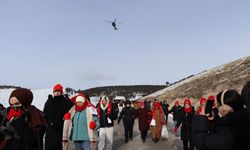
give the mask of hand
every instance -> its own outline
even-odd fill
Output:
[[[67,140],[63,140],[63,144],[64,143],[70,142]]]
[[[90,141],[90,143],[97,143],[97,141],[93,140],[94,141]]]
[[[178,128],[179,127],[175,127],[173,131],[176,135],[177,134]]]

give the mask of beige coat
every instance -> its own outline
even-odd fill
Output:
[[[160,139],[161,135],[162,125],[163,121],[164,123],[165,121],[163,114],[162,113],[161,115],[159,110],[155,110],[154,114],[155,116],[155,121],[156,125],[155,126],[151,126],[150,128],[151,130],[152,138],[153,140],[158,139]]]
[[[63,142],[63,150],[70,150],[69,143],[71,134],[72,126],[72,120],[75,114],[76,110],[75,111],[75,106],[74,106],[70,109],[69,114],[70,112],[70,118],[69,120],[65,120],[64,122],[63,135],[63,141],[69,141],[67,142]],[[86,108],[87,121],[88,127],[88,134],[90,142],[95,143],[96,143],[97,139],[97,135],[96,130],[90,129],[89,125],[92,120],[93,122],[93,112],[95,108],[90,105]]]

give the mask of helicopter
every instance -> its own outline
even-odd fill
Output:
[[[106,22],[111,23],[112,27],[113,25],[114,30],[118,30],[117,25],[116,19],[115,17],[114,21],[108,21]],[[120,22],[119,24],[121,24]]]

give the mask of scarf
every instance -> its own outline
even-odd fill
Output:
[[[76,111],[80,112],[84,110],[88,105],[88,103],[89,102],[85,101],[82,106],[79,106],[75,104],[75,107]]]
[[[159,102],[155,102],[154,107],[154,109],[152,111],[152,118],[155,119],[155,112],[156,108],[158,108],[161,116],[163,115],[163,111],[162,107],[161,107]]]
[[[103,102],[101,100],[99,103],[99,106],[97,110],[98,114],[98,118],[100,118],[101,113],[101,109],[104,111],[106,111],[107,108],[107,113],[109,117],[111,114],[112,106],[111,102],[110,104],[108,100],[107,103],[105,106],[101,103]]]
[[[188,113],[192,112],[193,108],[194,107],[189,106],[188,108],[184,107],[184,111],[187,113]]]
[[[46,122],[43,116],[43,112],[39,110],[39,109],[32,105],[30,106],[28,106],[27,109],[30,113],[31,115],[30,114],[30,119],[29,124],[28,124],[30,128],[32,128],[33,131],[38,131],[43,127],[45,127],[46,123]]]
[[[10,110],[8,114],[7,113],[7,117],[8,121],[11,121],[13,118],[21,116],[23,113],[23,111],[21,107],[19,107],[16,111],[14,108],[10,108]]]

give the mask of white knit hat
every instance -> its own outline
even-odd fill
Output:
[[[77,96],[75,103],[76,102],[83,102],[83,103],[87,100],[82,96]]]

